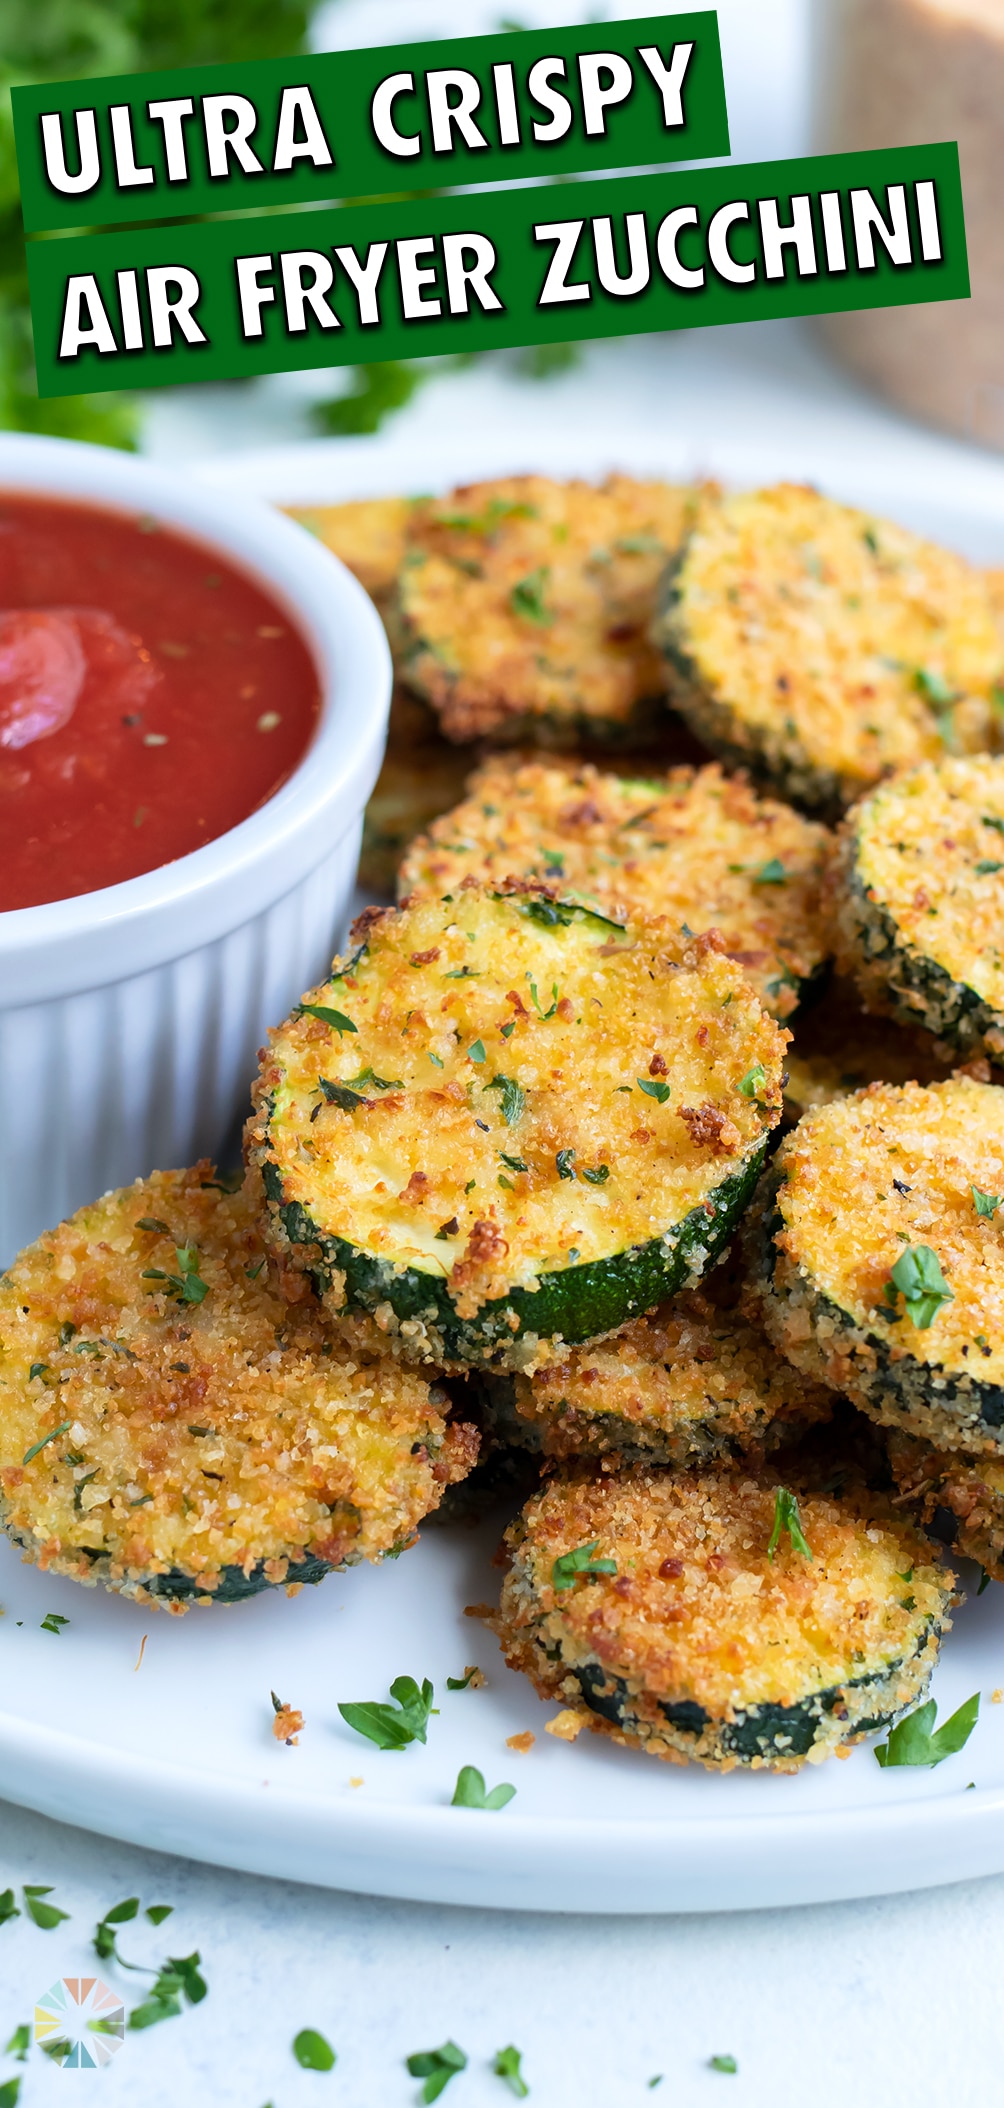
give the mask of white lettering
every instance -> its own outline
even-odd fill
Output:
[[[190,96],[150,102],[147,107],[147,114],[151,121],[160,123],[163,131],[167,177],[170,183],[188,182],[188,173],[183,124],[184,119],[193,115],[194,105]]]
[[[75,175],[68,171],[65,158],[61,113],[55,112],[42,114],[40,121],[46,173],[51,186],[63,195],[84,195],[97,186],[101,174],[95,109],[80,109],[75,112],[77,158],[80,164],[79,173]],[[68,283],[83,283],[83,280],[72,280]]]
[[[139,300],[137,271],[131,269],[117,271],[116,277],[123,336],[123,348],[128,351],[142,350],[144,346],[143,326]]]
[[[333,166],[333,156],[309,88],[305,86],[283,88],[280,104],[272,168],[274,172],[286,172],[296,160],[309,159],[315,167],[323,168]],[[302,127],[303,137],[296,139],[296,124],[298,117]]]
[[[369,245],[365,261],[361,264],[352,247],[337,246],[333,252],[356,291],[359,326],[364,327],[377,325],[381,320],[378,302],[378,286],[389,248],[388,242],[384,241]]]
[[[497,262],[497,252],[489,238],[477,233],[447,233],[441,238],[450,314],[468,314],[468,287],[473,292],[483,311],[488,312],[502,311],[503,304],[488,281],[488,274]],[[465,254],[473,256],[473,264],[464,263]]]
[[[441,304],[438,298],[424,295],[422,286],[434,283],[436,276],[435,268],[421,268],[418,258],[435,250],[434,238],[430,236],[397,241],[395,245],[403,313],[406,320],[426,318],[441,315]]]
[[[271,255],[237,257],[235,263],[241,318],[241,335],[246,340],[261,338],[265,332],[260,312],[262,307],[275,301],[276,295],[274,286],[260,284],[261,274],[274,268],[274,261]]]
[[[553,240],[556,245],[538,301],[537,307],[591,300],[591,288],[586,284],[567,285],[566,281],[585,222],[581,220],[536,225],[533,229],[534,241]]]
[[[82,348],[92,346],[102,355],[116,352],[118,347],[94,275],[87,274],[68,277],[58,357],[62,360],[76,357]]]
[[[604,136],[606,131],[606,108],[624,103],[630,97],[634,84],[634,77],[629,63],[622,55],[613,53],[580,54],[578,62],[586,136]],[[606,85],[601,85],[601,73],[607,76]]]
[[[252,102],[244,96],[232,94],[204,96],[202,106],[209,173],[212,178],[226,178],[230,171],[230,155],[245,174],[264,173],[263,168],[249,142],[257,124],[257,112]],[[223,120],[232,116],[236,122],[228,128]]]
[[[455,128],[470,149],[486,148],[489,144],[472,118],[481,100],[480,85],[474,75],[463,70],[436,69],[428,73],[426,82],[434,151],[444,153],[453,152]],[[449,99],[451,89],[457,92],[460,99],[452,104]]]
[[[421,153],[421,139],[419,135],[403,135],[396,127],[393,115],[393,105],[400,95],[414,92],[414,75],[409,72],[401,72],[388,77],[378,85],[371,103],[371,121],[376,138],[386,151],[398,157],[411,157]]]
[[[306,311],[308,306],[323,330],[341,328],[339,319],[325,298],[334,281],[334,268],[329,258],[321,252],[305,250],[283,253],[280,258],[287,331],[292,334],[306,332],[308,325]],[[305,276],[308,272],[313,274],[309,283],[305,283]]]
[[[146,274],[154,345],[158,348],[169,348],[173,342],[172,333],[175,324],[186,342],[190,344],[206,343],[207,339],[194,317],[193,309],[201,294],[201,287],[197,275],[188,267],[149,267]],[[169,290],[175,288],[176,298],[169,297]]]
[[[824,192],[819,198],[825,246],[827,270],[832,274],[845,272],[847,265],[839,192]]]
[[[684,265],[679,258],[677,246],[680,234],[684,228],[699,225],[699,218],[696,206],[684,206],[675,209],[665,216],[658,230],[656,248],[660,268],[669,282],[682,290],[700,290],[705,284],[705,273],[703,268],[692,269]]]
[[[682,99],[683,83],[694,48],[693,42],[675,44],[672,49],[670,65],[667,70],[657,47],[638,47],[638,56],[643,60],[662,97],[664,125],[666,129],[680,128],[685,123]]]
[[[887,225],[869,189],[855,189],[850,192],[850,199],[858,270],[867,272],[876,268],[874,237],[877,233],[893,264],[899,266],[908,265],[913,261],[904,185],[887,185],[886,197],[891,225]]]
[[[732,257],[728,242],[729,231],[733,225],[750,219],[749,205],[742,200],[723,205],[713,216],[708,229],[708,252],[711,263],[718,276],[735,286],[753,283],[756,274],[754,263],[740,264]]]
[[[936,188],[933,181],[926,180],[915,183],[915,195],[921,239],[921,253],[924,262],[937,262],[942,260],[942,248],[937,206]]]
[[[785,279],[784,248],[791,243],[795,247],[797,275],[801,278],[818,275],[809,195],[801,194],[790,199],[792,218],[788,226],[782,227],[779,220],[778,199],[760,199],[758,207],[766,278],[772,280]]]
[[[537,61],[530,70],[527,83],[530,94],[539,105],[553,114],[548,124],[533,123],[533,134],[536,143],[553,144],[566,136],[572,126],[573,116],[572,106],[566,97],[550,86],[552,78],[565,77],[565,61],[558,57],[546,57]]]
[[[597,217],[592,224],[593,240],[599,281],[604,290],[617,297],[630,297],[643,291],[650,281],[651,271],[644,213],[629,213],[625,216],[629,269],[627,277],[619,275],[613,239],[611,217]]]
[[[117,186],[121,189],[154,184],[155,174],[153,167],[149,165],[137,166],[136,161],[130,109],[128,105],[110,106],[109,112],[115,161]]]
[[[494,64],[492,69],[498,122],[499,144],[505,147],[521,144],[521,135],[515,89],[514,69],[511,63]]]

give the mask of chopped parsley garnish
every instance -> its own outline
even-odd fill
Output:
[[[528,2097],[530,2090],[521,2072],[521,2052],[513,2046],[509,2046],[497,2052],[492,2067],[494,2074],[506,2082],[516,2097],[523,2099]]]
[[[985,814],[981,816],[983,825],[1003,835],[1004,835],[1004,820],[997,816]]]
[[[1004,1196],[996,1195],[981,1191],[973,1185],[971,1191],[977,1215],[987,1219],[991,1219],[999,1206]]]
[[[992,875],[1004,870],[1004,862],[991,859],[980,859],[974,866],[976,875]]]
[[[502,1151],[498,1151],[500,1159],[513,1173],[525,1173],[528,1169],[526,1162],[518,1157],[511,1156]]]
[[[928,701],[938,706],[948,706],[957,699],[954,692],[950,689],[943,676],[934,670],[921,667],[915,670],[914,683],[916,690]]]
[[[442,1071],[444,1067],[444,1063],[434,1052],[428,1051],[428,1058],[432,1064]]]
[[[356,1034],[358,1029],[354,1022],[339,1010],[327,1006],[307,1004],[299,1004],[294,1007],[293,1015],[297,1017],[307,1015],[315,1018],[329,1025],[341,1036],[347,1033]]]
[[[530,919],[545,927],[570,926],[575,919],[575,909],[568,904],[543,898],[528,901],[521,904],[520,912]],[[495,896],[503,899],[507,896]]]
[[[608,1558],[593,1559],[599,1544],[598,1539],[583,1545],[564,1555],[559,1556],[553,1563],[551,1577],[552,1585],[556,1592],[562,1592],[572,1588],[579,1577],[590,1579],[607,1574],[616,1575],[618,1569],[615,1561]]]
[[[20,1916],[20,1911],[15,1904],[13,1888],[9,1888],[0,1893],[0,1926]]]
[[[977,1597],[981,1596],[989,1585],[992,1578],[991,1574],[986,1569],[980,1568],[981,1576],[979,1584],[976,1591]]]
[[[517,1123],[523,1111],[525,1103],[525,1092],[517,1081],[497,1073],[485,1087],[485,1091],[498,1089],[501,1093],[501,1112],[506,1125],[511,1127]]]
[[[111,1908],[96,1926],[92,1944],[100,1959],[114,1958],[122,1967],[133,1969],[139,1966],[125,1961],[118,1953],[116,1945],[117,1927],[135,1919],[139,1910],[139,1898],[131,1897]]]
[[[60,1923],[68,1920],[69,1914],[56,1907],[41,1900],[52,1893],[52,1887],[41,1885],[24,1885],[22,1891],[26,1911],[33,1921],[41,1930],[54,1930]]]
[[[349,1726],[384,1750],[401,1750],[415,1741],[426,1742],[429,1717],[439,1711],[433,1706],[434,1688],[427,1678],[420,1688],[412,1678],[402,1675],[390,1685],[390,1694],[395,1703],[365,1702],[338,1705],[338,1711]]]
[[[565,1148],[557,1152],[555,1160],[560,1180],[574,1180],[576,1175],[572,1167],[576,1152],[574,1148]]]
[[[539,567],[514,584],[510,592],[510,603],[515,613],[535,623],[542,625],[549,624],[553,618],[549,610],[545,607],[543,596],[549,575],[548,567]]]
[[[759,885],[783,885],[787,883],[787,874],[782,862],[775,856],[752,873],[752,883]]]
[[[72,1424],[70,1420],[66,1420],[48,1433],[26,1451],[22,1460],[22,1466],[26,1466],[51,1442],[69,1431]]]
[[[790,1491],[779,1486],[776,1490],[774,1523],[767,1550],[768,1559],[773,1560],[782,1531],[786,1531],[793,1549],[811,1561],[813,1554],[803,1533],[797,1499]]]
[[[159,1970],[146,2000],[130,2012],[128,2026],[133,2030],[144,2029],[170,2017],[178,2017],[182,2011],[181,1996],[191,2005],[199,2003],[207,1996],[207,1985],[199,1972],[200,1954],[196,1950],[187,1958],[171,1958]]]
[[[5,2046],[5,2054],[13,2056],[20,2062],[26,2062],[31,2040],[31,2032],[29,2024],[23,2023],[14,2029],[11,2037]]]
[[[459,1234],[459,1221],[455,1215],[440,1226],[435,1234],[437,1241],[445,1241]]]
[[[0,2108],[15,2108],[19,2099],[21,2084],[21,2075],[16,2075],[0,2087]]]
[[[758,1100],[766,1081],[766,1072],[763,1063],[755,1062],[740,1081],[737,1088],[741,1094],[751,1099]]]
[[[459,1678],[446,1677],[446,1688],[451,1691],[459,1691],[469,1688],[473,1678],[479,1674],[476,1664],[466,1668],[463,1677]]]
[[[420,2098],[425,2103],[431,2103],[438,2098],[452,2078],[467,2067],[468,2058],[460,2047],[449,2040],[437,2049],[414,2053],[405,2060],[407,2069],[412,2077],[425,2079]]]
[[[609,1165],[601,1164],[595,1167],[582,1169],[581,1174],[582,1178],[591,1184],[601,1184],[606,1182],[610,1174]]]
[[[661,1104],[665,1104],[671,1095],[671,1086],[666,1082],[638,1076],[635,1082],[641,1091]],[[630,1089],[630,1086],[620,1088]]]
[[[62,1629],[70,1623],[69,1618],[57,1613],[49,1613],[44,1616],[40,1626],[41,1630],[59,1636]],[[90,1476],[97,1476],[96,1472]]]
[[[161,1905],[153,1905],[147,1907],[144,1914],[151,1923],[158,1926],[173,1914],[173,1906]]]
[[[460,979],[481,977],[481,972],[467,964],[460,968],[446,972],[443,978],[452,979]]]
[[[560,876],[564,876],[564,854],[544,848],[543,853],[543,858],[548,871]]]
[[[471,1062],[477,1065],[483,1064],[486,1059],[486,1052],[483,1040],[479,1039],[472,1043],[468,1051],[468,1057]]]
[[[60,1346],[66,1347],[76,1334],[78,1329],[76,1325],[70,1321],[65,1321],[60,1325],[58,1337]]]
[[[529,983],[532,1002],[538,1014],[543,1021],[548,1021],[555,1015],[558,1005],[558,984],[554,983],[551,990],[552,1000],[549,1008],[545,1012],[540,1003],[536,983],[531,979]]]
[[[890,1280],[884,1288],[885,1302],[895,1305],[897,1291],[903,1295],[907,1316],[918,1329],[928,1329],[944,1303],[954,1299],[953,1291],[949,1288],[936,1253],[925,1245],[907,1246],[890,1271]]]
[[[170,1235],[170,1228],[162,1219],[146,1216],[138,1219],[135,1224],[136,1228],[149,1233]]]
[[[483,1774],[474,1766],[466,1765],[459,1771],[451,1805],[493,1812],[499,1811],[515,1797],[516,1789],[511,1784],[502,1783],[487,1792]]]
[[[981,1697],[977,1691],[939,1728],[935,1729],[937,1706],[933,1699],[901,1721],[890,1730],[886,1743],[877,1747],[874,1754],[882,1767],[913,1766],[933,1768],[965,1746],[977,1721]]]
[[[738,2073],[738,2066],[736,2058],[729,2054],[716,2054],[709,2059],[709,2067],[717,2072],[733,2075]]]
[[[195,1305],[201,1304],[209,1292],[209,1284],[202,1279],[199,1273],[199,1256],[197,1246],[174,1247],[179,1272],[173,1275],[160,1269],[145,1270],[141,1275],[142,1279],[165,1284],[164,1293],[177,1302]]]
[[[365,1096],[345,1084],[318,1077],[318,1087],[329,1104],[333,1104],[345,1111],[350,1112],[368,1103]]]
[[[476,1180],[472,1179],[465,1186],[465,1196],[470,1194],[475,1188],[476,1184]]]
[[[43,1377],[49,1373],[49,1365],[43,1362],[36,1362],[31,1365],[29,1372],[29,1383],[39,1377]]]
[[[349,1088],[360,1090],[368,1085],[380,1091],[405,1088],[402,1079],[383,1079],[376,1075],[370,1066],[361,1071],[359,1075],[345,1080]]]
[[[515,1019],[503,1024],[500,1028],[501,1035],[504,1039],[508,1039],[514,1031],[516,1026],[516,1021]]]
[[[306,2070],[330,2072],[336,2064],[336,2053],[323,2034],[316,2030],[308,2028],[300,2031],[293,2040],[292,2052],[299,2065]]]

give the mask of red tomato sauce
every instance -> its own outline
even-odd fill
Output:
[[[263,805],[291,775],[312,740],[321,706],[317,671],[305,641],[276,602],[224,559],[155,521],[86,505],[0,492],[0,911],[77,896],[160,867],[219,837]]]

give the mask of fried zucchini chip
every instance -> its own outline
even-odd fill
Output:
[[[509,1560],[496,1627],[509,1666],[527,1673],[541,1697],[561,1700],[566,1718],[655,1756],[725,1772],[738,1766],[792,1772],[891,1724],[923,1700],[952,1602],[952,1578],[908,1522],[864,1490],[834,1495],[800,1490],[792,1511],[792,1479],[783,1490],[764,1469],[677,1473],[643,1468],[591,1475],[582,1467],[551,1477],[505,1533]]]
[[[648,637],[660,575],[698,508],[694,490],[614,476],[601,486],[520,475],[469,485],[424,506],[413,516],[390,623],[400,675],[437,709],[445,736],[460,743],[488,736],[509,742],[529,736],[541,744],[574,746],[583,734],[605,742],[643,737],[658,714],[667,683],[659,655]]]
[[[582,1347],[525,1375],[484,1378],[490,1411],[498,1435],[555,1459],[583,1457],[686,1466],[751,1452],[767,1453],[813,1424],[830,1420],[834,1394],[778,1356],[764,1334],[735,1311],[718,1309],[699,1292],[692,1292],[633,1322],[605,1341]]]
[[[397,684],[392,695],[387,744],[381,771],[365,810],[358,882],[368,894],[393,896],[401,858],[414,837],[463,798],[471,756],[442,738],[434,712],[422,700]]]
[[[985,577],[957,557],[880,518],[833,502],[808,488],[782,485],[735,496],[704,512],[671,571],[656,632],[666,655],[670,700],[714,752],[751,770],[805,808],[833,816],[892,770],[939,758],[948,746],[969,753],[995,744],[993,691],[1004,653]]]
[[[1004,1055],[1004,759],[983,756],[967,759],[948,757],[896,776],[850,810],[842,827],[839,853],[831,875],[841,970],[855,979],[867,1009],[926,1030],[947,1047],[1000,1060]]]
[[[975,1462],[959,1454],[939,1450],[900,1431],[888,1432],[889,1460],[901,1500],[921,1526],[956,1555],[976,1560],[993,1580],[1004,1581],[1004,1459],[986,1456]]]
[[[349,568],[383,612],[394,588],[406,552],[408,529],[418,501],[404,497],[387,497],[344,502],[332,505],[294,506],[282,508],[298,523],[311,532]]]
[[[702,1274],[724,1245],[750,1194],[780,1109],[784,1034],[712,935],[689,943],[664,924],[620,924],[530,886],[510,891],[463,890],[360,917],[357,949],[272,1037],[256,1089],[249,1150],[264,1179],[273,1245],[282,1263],[306,1270],[331,1309],[367,1308],[419,1356],[443,1363],[525,1366],[545,1340],[583,1341],[610,1331]]]
[[[273,1585],[319,1581],[328,1571],[397,1553],[415,1540],[416,1526],[476,1460],[475,1428],[446,1422],[447,1393],[370,1345],[342,1343],[309,1296],[291,1308],[275,1290],[260,1233],[255,1187],[225,1191],[207,1161],[188,1171],[156,1173],[86,1208],[23,1252],[0,1283],[0,1522],[27,1557],[45,1569],[177,1610],[190,1598],[232,1602]]]
[[[746,1225],[752,1277],[769,1336],[795,1366],[841,1390],[878,1422],[905,1429],[944,1448],[978,1453],[1004,1449],[1004,1243],[997,1213],[1004,1193],[1004,1089],[961,1075],[931,1086],[878,1084],[807,1114],[783,1141]]]
[[[666,777],[635,779],[574,764],[495,755],[477,769],[465,800],[414,843],[400,868],[401,894],[455,892],[468,876],[490,885],[513,876],[553,883],[618,919],[664,917],[678,927],[721,930],[727,955],[739,962],[764,1005],[780,1018],[790,1016],[806,986],[821,977],[829,948],[820,894],[831,840],[826,830],[776,801],[758,798],[743,779],[728,779],[718,766],[675,770]]]

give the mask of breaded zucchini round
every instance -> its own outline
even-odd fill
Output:
[[[415,1354],[442,1362],[524,1366],[542,1340],[582,1341],[612,1330],[706,1270],[746,1203],[780,1109],[784,1032],[763,1012],[751,988],[709,935],[689,944],[664,924],[622,926],[528,886],[509,893],[466,887],[455,895],[366,912],[355,927],[360,946],[275,1034],[263,1063],[248,1147],[262,1170],[277,1255],[308,1272],[331,1309],[359,1305],[396,1328]]]
[[[191,1597],[231,1602],[273,1585],[319,1581],[327,1571],[401,1551],[452,1479],[464,1476],[478,1454],[474,1427],[446,1424],[446,1393],[375,1349],[342,1344],[311,1297],[289,1308],[271,1282],[252,1188],[222,1191],[208,1161],[188,1171],[157,1173],[86,1208],[23,1252],[0,1283],[0,1520],[9,1535],[42,1568],[176,1609]]]
[[[843,824],[839,855],[831,875],[841,970],[854,977],[868,1009],[918,1026],[967,1054],[982,1051],[995,1061],[1004,1057],[1004,759],[985,756],[967,759],[947,757],[897,776],[854,807]]]
[[[958,1454],[939,1450],[900,1431],[890,1431],[888,1438],[889,1459],[901,1501],[927,1531],[956,1554],[976,1560],[993,1579],[1004,1582],[1004,1458],[985,1457],[976,1462]]]
[[[929,1036],[860,1011],[858,993],[854,983],[834,975],[818,1003],[798,1014],[793,1024],[795,1038],[786,1055],[785,1118],[791,1125],[807,1112],[876,1081],[894,1083],[943,1081],[951,1072],[951,1062],[940,1059]]]
[[[752,1271],[769,1336],[796,1366],[842,1390],[878,1422],[907,1429],[945,1448],[981,1451],[1004,1448],[1004,1243],[997,1211],[1004,1188],[1004,1089],[960,1076],[927,1087],[875,1085],[809,1113],[785,1140],[764,1180],[747,1228]]]
[[[811,1558],[778,1528],[778,1484],[767,1473],[733,1470],[714,1476],[643,1469],[591,1475],[581,1468],[550,1479],[505,1533],[510,1560],[496,1626],[508,1663],[528,1674],[541,1696],[559,1700],[595,1730],[673,1762],[696,1761],[709,1769],[764,1768],[791,1772],[890,1724],[924,1697],[952,1602],[952,1579],[911,1525],[868,1495],[799,1493],[795,1519]]]
[[[400,859],[413,838],[463,797],[471,757],[442,738],[434,713],[421,699],[396,684],[392,697],[387,744],[380,774],[365,810],[358,882],[365,893],[393,897]]]
[[[313,534],[350,569],[380,609],[384,609],[394,587],[405,555],[409,527],[419,501],[404,497],[387,497],[344,502],[336,505],[294,506],[284,508],[291,517]]]
[[[812,1424],[830,1419],[834,1394],[781,1359],[763,1334],[734,1311],[717,1309],[699,1292],[692,1292],[633,1322],[605,1342],[582,1347],[525,1375],[486,1377],[489,1405],[499,1435],[554,1458],[594,1457],[683,1466],[752,1451],[769,1452]]]
[[[670,699],[716,754],[746,765],[806,808],[834,815],[891,770],[940,756],[947,744],[970,753],[993,744],[992,688],[1004,655],[985,578],[959,558],[886,521],[822,497],[808,487],[782,486],[734,496],[702,515],[669,576],[656,633],[667,657]]]
[[[830,840],[826,830],[775,801],[757,798],[743,779],[728,779],[715,764],[642,781],[576,765],[495,755],[471,779],[467,798],[410,847],[398,879],[401,893],[455,891],[469,875],[488,885],[513,876],[555,882],[617,918],[661,916],[699,930],[716,927],[767,1008],[781,1018],[793,1012],[803,988],[822,974],[829,949],[820,896]]]
[[[697,500],[693,490],[615,476],[601,486],[522,475],[470,485],[424,507],[413,519],[390,622],[399,673],[438,711],[445,734],[460,743],[487,736],[510,741],[524,736],[555,745],[574,745],[583,732],[603,741],[637,737],[650,725],[667,686],[660,656],[648,637],[659,577],[694,514]]]

